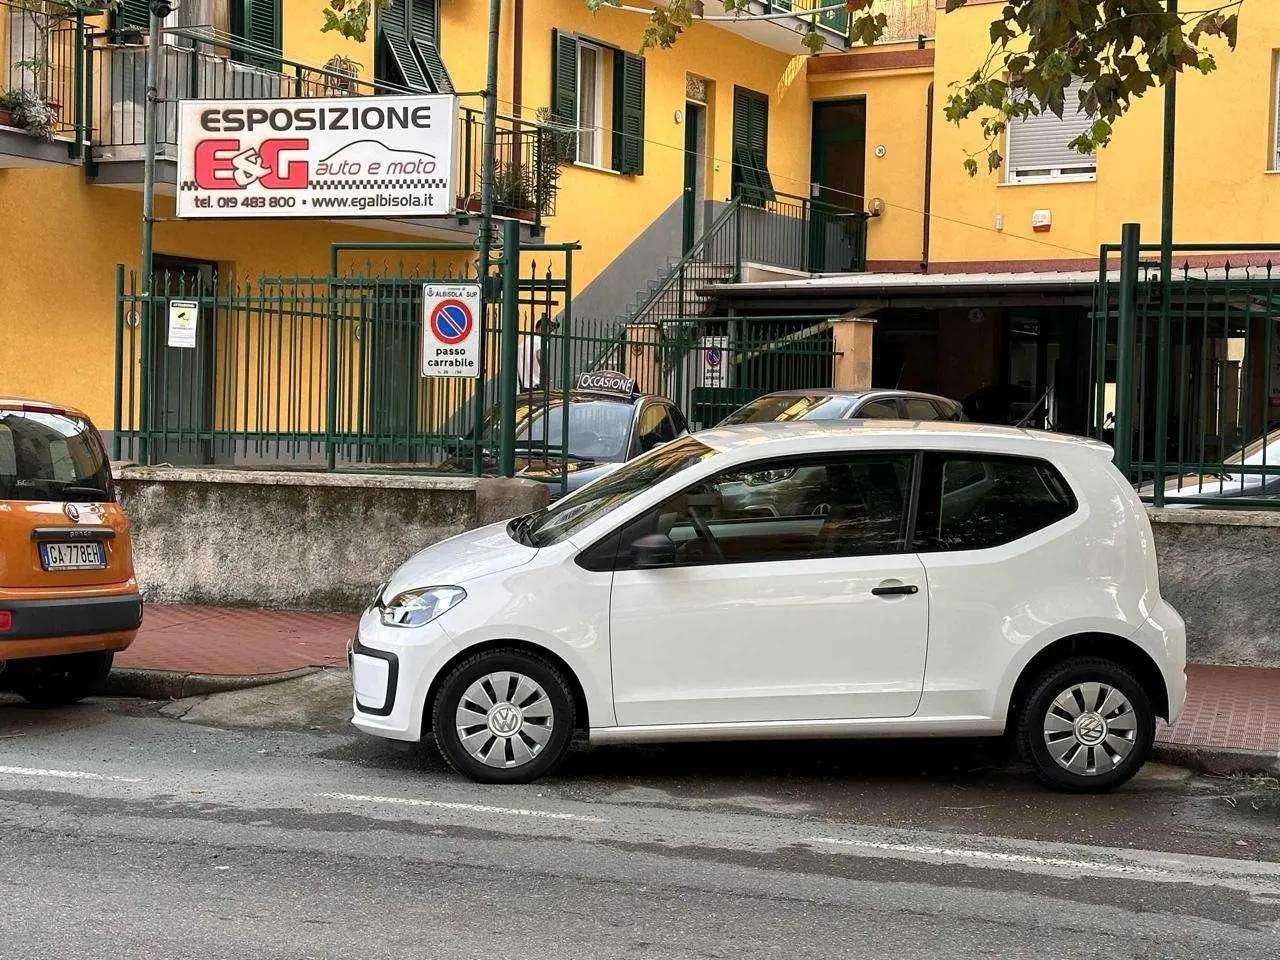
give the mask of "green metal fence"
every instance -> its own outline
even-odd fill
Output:
[[[1114,445],[1117,465],[1129,475],[1144,497],[1156,505],[1280,508],[1280,262],[1274,265],[1266,258],[1280,255],[1280,245],[1175,245],[1176,265],[1168,284],[1169,310],[1162,310],[1166,290],[1157,264],[1148,262],[1159,246],[1140,243],[1132,231],[1128,247],[1104,246],[1094,313],[1093,385],[1092,411],[1095,434]],[[1116,253],[1121,254],[1120,270],[1107,269]]]

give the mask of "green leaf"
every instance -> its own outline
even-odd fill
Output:
[[[802,42],[805,48],[812,54],[819,54],[824,47],[826,43],[825,39],[822,34],[812,29],[802,37]]]
[[[970,177],[976,177],[978,170],[978,165],[976,160],[971,157],[964,160],[964,168]]]

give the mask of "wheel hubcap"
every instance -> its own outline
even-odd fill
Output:
[[[1138,720],[1130,702],[1116,687],[1103,683],[1090,682],[1077,684],[1065,690],[1054,699],[1046,713],[1043,728],[1044,740],[1050,754],[1062,769],[1083,776],[1095,776],[1112,771],[1127,759],[1136,743]]]
[[[472,683],[460,698],[455,717],[456,729],[462,746],[474,758],[487,766],[509,768],[521,766],[533,760],[542,750],[550,739],[554,724],[554,711],[546,692],[538,683],[527,676],[513,671],[498,671],[483,676]]]

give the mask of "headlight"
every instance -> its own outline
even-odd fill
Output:
[[[380,609],[380,617],[383,624],[400,627],[418,627],[430,622],[465,599],[466,591],[456,586],[433,586],[402,592]]]

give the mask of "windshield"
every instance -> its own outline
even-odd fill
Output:
[[[550,456],[564,456],[568,459],[608,462],[619,462],[626,459],[634,408],[631,404],[607,399],[569,400],[569,443],[566,450],[563,441],[564,411],[559,401],[553,398],[546,404],[521,404],[516,407],[516,447],[521,453],[546,451]],[[496,410],[487,417],[486,435],[496,436],[499,415]]]
[[[525,543],[539,547],[559,543],[602,516],[649,488],[692,465],[712,456],[714,451],[692,437],[686,436],[655,449],[627,463],[611,474],[560,500],[539,514],[533,514],[525,527],[519,531]]]
[[[827,420],[842,419],[848,412],[852,402],[849,397],[824,395],[774,395],[761,397],[743,406],[723,420],[720,425],[805,420]]]
[[[86,420],[61,414],[30,411],[0,410],[0,500],[40,501],[65,499],[85,502],[109,500],[111,496],[111,481],[109,464],[96,430]]]

